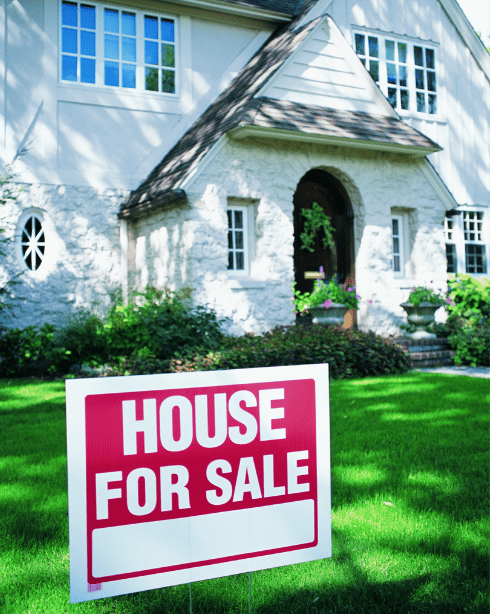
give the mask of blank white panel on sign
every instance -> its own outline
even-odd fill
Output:
[[[315,518],[314,501],[310,499],[275,505],[203,515],[191,518],[184,518],[112,527],[94,530],[92,548],[93,575],[98,578],[225,558],[257,552],[263,552],[313,543],[315,536]]]

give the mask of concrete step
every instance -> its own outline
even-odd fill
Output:
[[[408,352],[410,359],[413,368],[432,367],[453,365],[453,357],[456,353],[450,349],[448,341],[442,338],[428,339],[392,338],[391,341],[402,347]]]

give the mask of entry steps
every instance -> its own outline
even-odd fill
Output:
[[[413,339],[400,337],[391,339],[392,342],[405,348],[408,352],[412,367],[417,368],[433,367],[453,365],[453,358],[455,351],[451,350],[447,339],[442,338],[428,339]]]

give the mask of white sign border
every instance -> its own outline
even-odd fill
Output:
[[[70,574],[70,602],[75,603],[203,580],[331,557],[330,425],[329,420],[329,373],[327,364],[315,364],[261,368],[152,375],[66,380],[67,460],[68,464],[69,526]],[[227,385],[263,383],[313,378],[315,384],[317,456],[318,544],[312,547],[201,566],[105,582],[89,592],[87,580],[86,460],[85,431],[85,397],[91,395],[124,392],[139,392],[169,389],[173,390]]]

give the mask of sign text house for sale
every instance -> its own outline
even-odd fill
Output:
[[[324,365],[204,373],[67,381],[67,390],[70,526],[71,595],[74,602],[330,556],[329,442],[328,437],[328,367]]]

